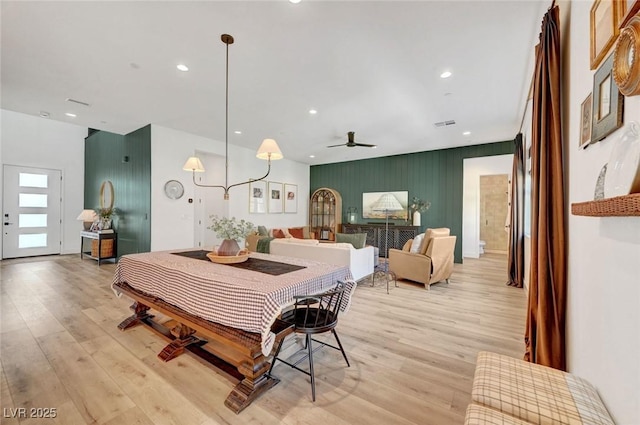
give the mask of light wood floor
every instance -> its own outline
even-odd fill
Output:
[[[315,355],[317,400],[312,404],[308,377],[279,363],[273,371],[283,381],[237,416],[222,404],[235,383],[187,353],[165,364],[156,357],[166,343],[144,326],[121,333],[116,325],[130,314],[129,300],[116,298],[110,288],[115,265],[105,264],[98,268],[95,260],[80,260],[78,255],[3,261],[1,265],[1,318],[0,331],[2,424],[106,424],[110,425],[149,424],[422,424],[461,424],[470,396],[476,353],[485,349],[517,357],[522,357],[526,296],[522,289],[506,287],[506,261],[504,255],[488,254],[479,260],[465,260],[465,265],[456,265],[451,284],[438,283],[429,291],[418,285],[403,281],[387,295],[385,287],[360,284],[354,296],[350,313],[341,317],[338,331],[352,364],[347,368],[339,352],[326,348]],[[34,408],[56,408],[56,419],[10,418],[13,408]]]

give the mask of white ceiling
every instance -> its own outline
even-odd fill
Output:
[[[513,139],[519,130],[531,78],[533,50],[548,1],[307,1],[295,5],[285,1],[232,2],[143,1],[15,2],[2,0],[1,5],[1,107],[35,116],[46,110],[52,119],[124,134],[150,123],[224,141],[225,119],[225,46],[219,37],[226,32],[236,40],[229,48],[229,143],[256,149],[264,137],[276,138],[286,158],[312,164],[327,163]],[[324,147],[347,141],[347,131],[354,131],[356,142],[377,144],[379,148]],[[433,123],[455,119],[455,125],[437,129]],[[190,72],[177,71],[176,64],[185,62]],[[67,102],[67,97],[88,103],[89,107]],[[454,74],[446,80],[438,76],[447,69]],[[65,116],[66,111],[77,114],[76,119]],[[309,115],[310,108],[318,109],[317,115]]]

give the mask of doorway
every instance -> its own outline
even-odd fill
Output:
[[[507,253],[508,247],[508,233],[506,230],[508,207],[509,175],[505,174],[497,174],[495,175],[484,175],[480,176],[480,241],[484,241],[483,247],[485,252],[494,253]]]
[[[61,253],[61,171],[57,170],[7,165],[3,166],[3,231],[2,259],[57,254]]]
[[[228,215],[228,201],[225,201],[223,197],[224,191],[219,188],[195,187],[194,197],[196,202],[195,209],[194,231],[195,235],[195,246],[205,249],[211,250],[216,245],[220,243],[220,239],[216,237],[215,233],[207,228],[211,222],[210,216],[215,215],[222,217]],[[225,166],[224,158],[219,155],[198,151],[195,153],[201,160],[206,171],[203,173],[197,173],[196,180],[201,184],[220,184],[224,182],[225,178],[224,170]]]

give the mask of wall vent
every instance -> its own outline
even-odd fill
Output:
[[[443,127],[447,126],[456,125],[455,120],[446,120],[448,121],[443,121],[435,123],[434,126],[437,127]]]
[[[89,107],[91,105],[87,103],[77,100],[70,98],[66,98],[66,101],[82,105]]]

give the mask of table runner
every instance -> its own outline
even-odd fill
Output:
[[[123,255],[117,265],[113,282],[125,282],[136,289],[157,297],[190,313],[210,321],[260,334],[262,341],[262,351],[265,356],[270,353],[274,340],[274,334],[270,332],[270,327],[284,307],[291,304],[294,296],[316,294],[335,286],[337,280],[348,281],[343,311],[347,311],[356,285],[347,266],[336,266],[309,260],[255,253],[251,253],[250,257],[303,266],[306,268],[277,276],[273,276],[258,272],[176,255],[169,251]],[[115,293],[120,296],[119,291],[111,286]]]
[[[228,266],[256,271],[276,276],[298,270],[306,267],[286,263],[249,257],[246,261],[238,263],[229,263]],[[211,261],[206,255],[211,251],[199,250],[194,251],[172,252],[172,254],[207,261]]]

